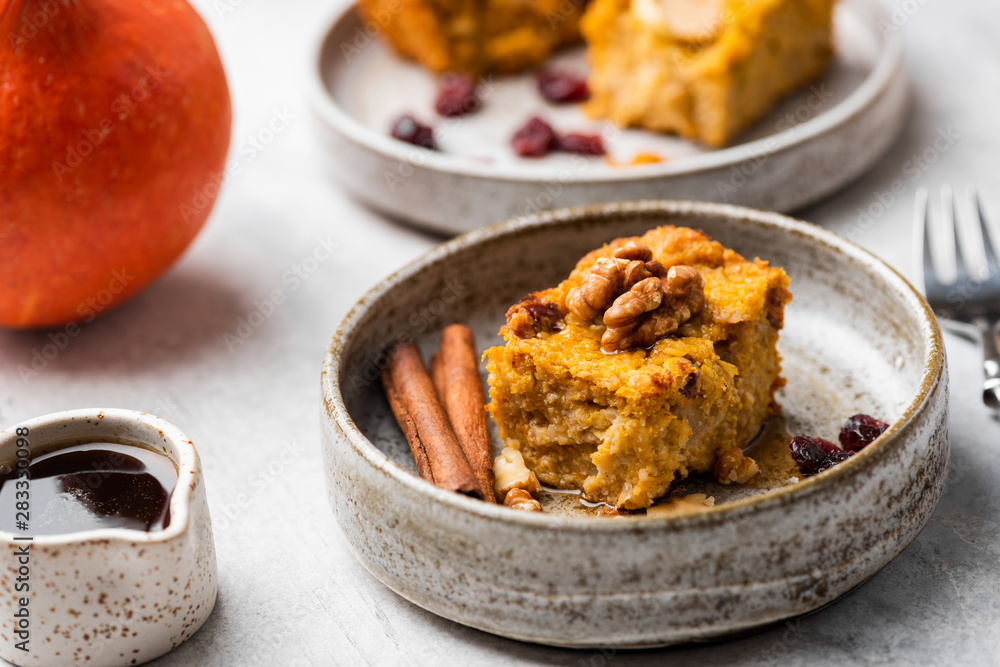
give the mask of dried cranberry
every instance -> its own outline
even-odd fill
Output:
[[[852,452],[858,452],[879,437],[890,425],[866,414],[856,414],[849,418],[845,423],[839,435],[839,440],[843,449]]]
[[[576,133],[569,133],[558,138],[557,143],[558,150],[571,153],[596,156],[605,154],[605,149],[603,141],[600,135],[591,135]]]
[[[555,148],[557,143],[557,138],[554,131],[550,125],[540,118],[532,116],[514,135],[511,141],[512,147],[519,156],[526,157],[542,157]]]
[[[590,95],[588,86],[584,78],[568,72],[549,69],[542,69],[537,71],[535,76],[539,91],[546,100],[553,103],[572,103],[586,101]]]
[[[795,461],[801,473],[805,476],[811,476],[819,473],[849,458],[853,453],[842,450],[835,444],[824,439],[807,436],[796,436],[791,440],[789,447],[792,457]]]
[[[446,74],[441,80],[435,104],[436,111],[441,115],[447,117],[453,117],[465,115],[476,111],[479,107],[479,100],[477,96],[477,84],[470,76],[462,74]]]
[[[433,135],[433,131],[431,127],[420,123],[410,115],[404,115],[395,122],[391,131],[391,136],[396,139],[418,146],[436,151],[437,147]]]

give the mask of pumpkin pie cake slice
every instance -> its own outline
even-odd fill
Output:
[[[581,31],[589,46],[591,100],[584,109],[591,117],[607,119],[620,126],[636,126],[698,140],[711,147],[723,146],[767,112],[779,99],[823,75],[833,57],[832,13],[835,0],[594,0],[581,23]]]
[[[491,401],[488,408],[506,446],[520,451],[526,463],[543,484],[562,489],[580,489],[586,499],[625,509],[648,508],[677,479],[714,469],[721,482],[743,482],[757,470],[739,451],[757,434],[765,418],[777,410],[773,393],[783,384],[776,345],[786,303],[791,299],[786,272],[760,260],[750,261],[695,230],[664,225],[639,237],[617,239],[581,259],[566,281],[553,288],[533,293],[511,307],[500,333],[506,344],[486,351]]]

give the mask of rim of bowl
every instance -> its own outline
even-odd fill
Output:
[[[818,226],[780,214],[725,204],[670,200],[646,200],[565,208],[518,218],[468,232],[429,250],[369,289],[347,313],[334,334],[324,358],[321,377],[322,406],[364,461],[431,500],[488,520],[514,521],[529,526],[569,529],[632,530],[725,521],[734,514],[777,503],[785,503],[801,495],[815,493],[881,458],[882,452],[905,437],[944,376],[945,360],[941,331],[927,301],[900,273],[860,246]],[[630,516],[614,521],[600,521],[590,517],[511,512],[506,508],[443,490],[404,469],[380,450],[356,426],[345,405],[338,377],[341,364],[339,353],[368,309],[378,305],[379,299],[412,276],[448,258],[451,254],[477,245],[546,226],[570,226],[576,223],[610,221],[624,216],[724,217],[734,224],[751,224],[810,239],[827,251],[841,253],[862,264],[891,287],[904,299],[908,312],[919,321],[926,354],[919,389],[900,416],[874,443],[840,464],[796,484],[736,500],[695,513],[662,517]]]
[[[902,70],[904,51],[903,31],[894,31],[887,34],[879,33],[881,44],[880,56],[868,76],[843,100],[828,111],[787,130],[741,144],[696,155],[630,169],[590,175],[574,173],[564,182],[572,184],[657,180],[663,177],[698,173],[736,164],[761,154],[775,155],[797,147],[846,124],[866,110],[872,101],[890,87]],[[449,174],[497,181],[530,182],[551,178],[554,172],[545,166],[516,163],[508,165],[486,165],[410,145],[374,131],[358,121],[337,103],[326,84],[327,65],[324,56],[329,38],[343,24],[357,15],[354,4],[348,4],[334,12],[323,24],[309,51],[305,92],[314,113],[348,140],[388,159],[413,163],[413,150],[419,150],[422,158],[416,167]],[[888,20],[887,10],[876,0],[857,0],[871,13],[875,23]],[[381,39],[376,34],[371,40]]]
[[[177,480],[170,497],[170,520],[165,530],[153,532],[119,528],[106,528],[62,534],[33,536],[31,540],[16,539],[19,535],[6,531],[0,531],[0,543],[54,546],[99,541],[135,542],[147,543],[166,542],[184,534],[188,530],[191,493],[196,481],[195,473],[199,468],[199,458],[192,441],[177,427],[157,416],[142,412],[117,408],[83,408],[52,413],[33,418],[0,430],[0,440],[16,437],[16,429],[26,427],[32,430],[47,428],[82,420],[103,420],[108,439],[116,438],[114,424],[129,421],[137,421],[141,426],[161,435],[177,451],[177,457],[162,451],[161,445],[140,437],[123,438],[137,445],[143,445],[168,457],[177,467]]]

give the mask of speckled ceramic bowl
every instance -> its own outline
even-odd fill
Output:
[[[322,368],[323,449],[330,501],[346,537],[360,561],[383,583],[418,605],[457,622],[508,637],[553,645],[640,647],[703,640],[757,627],[820,608],[858,586],[902,551],[926,524],[940,497],[947,461],[947,376],[939,329],[925,302],[905,280],[872,255],[829,232],[779,215],[722,205],[679,202],[642,202],[563,210],[479,230],[437,247],[372,290],[347,315],[334,337]],[[546,514],[521,513],[439,490],[416,476],[407,445],[382,396],[378,378],[384,346],[394,339],[415,339],[429,354],[443,325],[465,321],[476,331],[480,350],[496,344],[507,306],[528,292],[556,284],[584,253],[607,241],[667,223],[698,228],[746,256],[766,258],[790,273],[794,295],[779,346],[788,383],[778,395],[790,431],[835,438],[843,419],[857,411],[878,415],[893,423],[881,439],[840,466],[798,483],[746,490],[717,489],[717,507],[692,516],[597,519],[573,499],[546,498]]]
[[[211,614],[217,597],[217,567],[208,507],[199,459],[192,442],[176,427],[153,415],[120,409],[85,409],[49,414],[0,431],[0,462],[11,464],[23,437],[30,453],[39,454],[59,448],[51,444],[85,440],[114,442],[144,446],[167,455],[178,469],[178,479],[170,500],[170,522],[160,532],[108,529],[22,539],[31,532],[17,535],[0,531],[0,551],[3,591],[0,614],[6,620],[0,630],[0,657],[17,665],[44,667],[79,665],[114,667],[144,663],[167,653],[193,635]],[[28,598],[27,635],[12,635],[16,628],[10,622],[21,609],[20,598]],[[27,584],[29,590],[15,589],[19,581]],[[27,638],[26,652],[17,648]]]

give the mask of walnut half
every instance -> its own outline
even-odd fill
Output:
[[[655,277],[649,277],[637,283],[627,292],[618,297],[604,315],[603,322],[609,328],[626,326],[639,318],[646,313],[659,307],[662,301],[663,295],[662,285],[660,279]]]
[[[623,280],[622,272],[627,267],[628,261],[609,258],[599,258],[589,270],[580,287],[572,289],[567,296],[567,308],[583,320],[590,320],[603,308],[609,300],[613,299]]]
[[[648,261],[652,259],[652,251],[649,247],[642,243],[634,240],[630,240],[623,246],[615,250],[611,255],[615,258],[619,258],[629,260],[638,260],[644,262]]]

